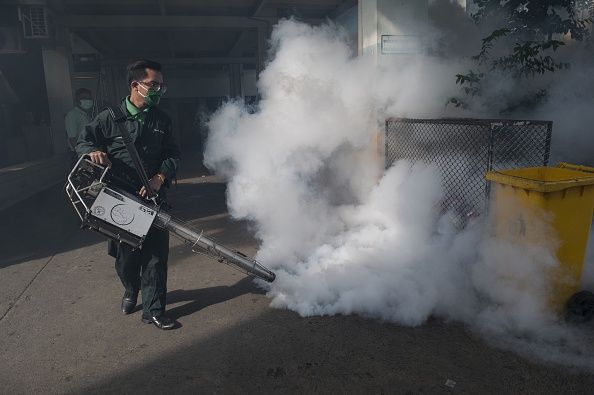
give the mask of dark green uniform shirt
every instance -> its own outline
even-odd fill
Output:
[[[174,178],[180,161],[180,151],[174,139],[171,119],[162,111],[156,107],[140,110],[133,106],[126,97],[120,104],[122,110],[131,117],[124,123],[131,136],[149,179],[159,172],[166,177],[166,186]],[[87,154],[97,150],[105,152],[112,164],[112,174],[126,182],[121,186],[133,192],[138,191],[142,185],[140,179],[137,174],[130,156],[116,125],[108,111],[104,110],[97,115],[81,132],[78,139],[76,149],[79,155]],[[164,189],[158,194],[164,199]]]
[[[65,118],[65,125],[68,138],[78,138],[80,132],[84,127],[87,124],[91,121],[91,116],[90,112],[86,111],[76,105],[75,107],[68,112]]]

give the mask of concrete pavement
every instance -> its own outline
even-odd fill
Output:
[[[492,348],[461,325],[432,320],[418,328],[407,328],[354,316],[317,317],[303,318],[290,311],[270,309],[265,294],[241,273],[191,252],[189,247],[172,238],[168,286],[168,311],[182,326],[167,333],[140,322],[140,310],[126,317],[119,310],[122,288],[113,268],[113,259],[106,254],[106,243],[99,235],[78,229],[78,222],[60,188],[53,188],[0,213],[0,381],[0,394],[40,393],[311,393],[593,393],[594,376],[529,361],[513,353]],[[246,224],[230,220],[225,210],[225,186],[211,177],[194,177],[187,175],[171,195],[175,214],[192,222],[223,243],[249,254],[256,252],[257,245]],[[456,381],[454,388],[445,385],[447,380]]]

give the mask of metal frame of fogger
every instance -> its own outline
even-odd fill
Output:
[[[192,246],[192,251],[202,254],[269,282],[275,281],[275,274],[255,260],[239,252],[221,245],[205,235],[203,231],[194,230],[191,226],[167,213],[156,203],[156,199],[148,200],[126,192],[110,184],[110,167],[93,163],[88,156],[82,156],[69,174],[66,186],[66,192],[82,223],[81,227],[90,229],[119,242],[127,243],[134,248],[141,248],[149,229],[153,226],[164,229]]]

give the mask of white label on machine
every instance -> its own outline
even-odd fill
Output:
[[[100,192],[91,207],[91,211],[92,215],[102,220],[112,224],[121,229],[140,237],[145,237],[156,217],[157,211],[153,209],[108,188],[104,187]]]

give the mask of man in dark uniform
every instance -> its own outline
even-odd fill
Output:
[[[127,70],[127,79],[131,94],[121,101],[120,108],[129,117],[123,125],[130,133],[153,189],[158,192],[162,201],[165,197],[165,189],[174,177],[179,164],[180,153],[173,136],[171,119],[157,107],[162,94],[166,91],[160,64],[152,61],[142,60],[129,64]],[[128,244],[109,241],[108,251],[115,259],[115,269],[125,289],[121,307],[124,314],[130,314],[136,305],[139,289],[142,294],[143,311],[142,322],[151,323],[161,329],[171,329],[174,325],[174,321],[165,315],[166,298],[167,266],[169,247],[169,236],[168,231],[152,228],[146,236],[142,249],[133,250]],[[115,123],[108,111],[104,109],[81,131],[76,148],[79,155],[88,154],[93,162],[104,165],[111,164],[112,174],[123,182],[119,186],[127,191],[146,197],[147,194],[134,167],[132,160]]]

